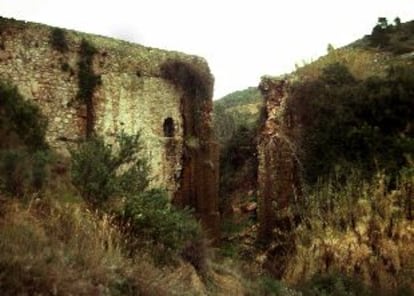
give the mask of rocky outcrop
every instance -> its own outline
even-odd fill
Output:
[[[140,133],[146,155],[151,164],[151,187],[165,187],[177,205],[194,207],[197,214],[215,233],[217,222],[218,154],[211,130],[211,118],[213,79],[205,59],[176,52],[169,52],[109,38],[50,27],[43,25],[0,18],[0,79],[17,87],[24,97],[36,103],[49,121],[46,137],[49,144],[62,154],[68,154],[68,146],[84,139],[93,132],[102,136],[110,143],[115,135],[123,131],[127,133]]]

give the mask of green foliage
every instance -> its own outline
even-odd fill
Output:
[[[30,102],[23,99],[16,88],[10,86],[0,81],[0,135],[1,139],[0,146],[0,190],[5,193],[11,196],[21,196],[30,191],[41,190],[47,178],[47,173],[46,166],[49,160],[49,153],[46,149],[45,137],[47,126],[47,120],[42,115],[37,107]]]
[[[262,99],[261,96],[260,92],[257,87],[250,87],[246,89],[233,92],[225,96],[214,102],[216,106],[217,105],[221,105],[226,109],[252,103],[260,103]]]
[[[396,17],[394,21],[394,25],[388,23],[387,19],[383,17],[379,17],[377,23],[374,27],[370,36],[367,37],[369,46],[383,49],[389,51],[393,52],[395,54],[401,54],[408,53],[414,50],[414,33],[412,29],[414,22],[402,23],[400,18]]]
[[[257,166],[256,137],[257,129],[249,129],[244,126],[240,126],[235,132],[233,136],[224,147],[222,147],[220,158],[220,194],[223,198],[220,202],[220,208],[222,212],[229,206],[229,200],[225,199],[228,193],[240,188],[241,184],[244,186],[249,186],[257,181]]]
[[[214,110],[213,115],[215,134],[222,146],[226,146],[231,138],[233,137],[240,126],[245,126],[252,129],[258,126],[259,110],[263,100],[257,87],[251,87],[244,90],[234,92],[214,102]]]
[[[263,276],[260,280],[261,288],[263,295],[276,296],[281,296],[286,294],[284,293],[283,292],[283,286],[281,282],[272,278],[272,277],[267,276]]]
[[[78,189],[85,200],[95,206],[99,206],[110,198],[118,196],[120,197],[138,193],[144,190],[148,184],[148,165],[146,160],[139,155],[142,149],[139,134],[135,135],[127,135],[123,133],[116,137],[116,141],[115,146],[105,143],[101,137],[93,137],[82,143],[78,149],[71,151],[72,159],[72,175],[73,183]]]
[[[378,20],[377,26],[381,27],[380,28],[385,30],[386,29],[389,27],[388,22],[388,20],[384,17],[379,17]]]
[[[78,81],[79,87],[77,97],[80,101],[86,105],[87,118],[86,122],[86,132],[88,137],[92,136],[94,131],[94,126],[95,116],[94,111],[93,96],[96,89],[101,83],[101,79],[100,75],[95,75],[93,68],[93,56],[97,53],[97,49],[90,43],[87,40],[83,39],[80,46],[80,51],[79,53],[80,57],[78,63]]]
[[[257,177],[256,137],[259,126],[260,115],[259,108],[263,101],[259,90],[255,87],[251,87],[241,91],[237,91],[226,96],[219,100],[214,102],[214,125],[215,133],[221,145],[220,162],[220,186],[221,196],[226,197],[228,193],[239,188],[241,183],[250,187],[255,181]],[[227,200],[223,198],[220,205],[222,212],[229,206]]]
[[[398,17],[397,16],[394,20],[395,27],[398,29],[400,29],[402,24],[401,23],[401,19]]]
[[[0,136],[2,140],[0,143],[0,149],[2,149],[15,146],[24,145],[33,150],[46,148],[45,137],[47,126],[47,120],[40,112],[39,108],[23,98],[18,91],[16,87],[13,87],[3,82],[0,82]]]
[[[67,52],[69,48],[68,45],[66,38],[65,31],[62,29],[58,28],[54,28],[51,32],[50,38],[50,42],[52,46],[52,48],[62,53]]]
[[[20,147],[20,149],[0,150],[0,191],[14,197],[21,197],[28,192],[41,190],[45,184],[48,178],[48,173],[47,166],[50,160],[49,151],[39,150],[34,152]]]
[[[374,295],[373,292],[360,281],[358,279],[354,278],[338,273],[334,273],[330,274],[317,274],[302,288],[302,292],[304,296],[350,296],[359,295],[363,296]]]
[[[214,103],[213,118],[214,129],[215,135],[221,145],[225,145],[231,138],[235,134],[236,125],[233,116],[227,112],[225,108],[222,104],[218,104]]]
[[[337,63],[330,64],[325,67],[322,71],[321,80],[327,85],[331,87],[342,86],[340,85],[347,84],[351,84],[357,81],[355,79],[349,71],[346,66],[337,62]]]
[[[0,184],[4,186],[1,188],[3,192],[7,192],[13,196],[19,196],[23,195],[27,182],[29,178],[27,167],[27,154],[24,152],[14,150],[12,151],[6,151],[2,152],[0,160],[1,166],[0,168],[1,174]]]
[[[412,68],[405,66],[391,68],[385,78],[372,77],[362,81],[356,81],[345,67],[339,64],[334,64],[325,68],[318,79],[296,83],[291,90],[291,98],[288,108],[293,115],[298,125],[302,126],[302,137],[299,145],[304,148],[301,159],[305,169],[305,176],[308,181],[313,182],[319,177],[331,174],[338,166],[359,168],[366,173],[368,177],[379,169],[383,169],[395,176],[399,170],[406,162],[406,155],[412,155],[414,151],[413,127],[414,109],[414,72]]]
[[[243,242],[243,233],[252,226],[256,222],[251,219],[237,219],[237,221],[234,221],[233,217],[226,218],[223,214],[221,222],[221,228],[222,240],[220,241],[220,245],[218,254],[224,257],[228,257],[234,260],[243,260],[246,252],[247,251],[244,247]]]
[[[47,165],[51,162],[51,156],[49,152],[50,151],[42,150],[37,150],[32,156],[32,184],[35,189],[39,190],[43,188],[48,179],[49,175],[49,173],[47,169]]]
[[[143,245],[149,247],[156,260],[162,263],[173,261],[187,249],[187,255],[199,263],[204,256],[197,259],[194,255],[188,253],[190,245],[194,245],[200,239],[201,231],[199,224],[192,216],[190,211],[186,209],[183,210],[174,208],[170,203],[164,191],[154,189],[130,196],[127,200],[122,215],[123,220],[128,222],[127,232],[132,236],[132,245]],[[193,252],[202,252],[199,247]]]
[[[164,79],[169,80],[177,86],[181,87],[188,97],[195,99],[198,102],[202,102],[210,99],[212,95],[213,86],[213,82],[211,78],[210,73],[205,73],[199,70],[195,65],[188,63],[176,60],[167,60],[161,67],[161,75]]]
[[[227,170],[234,171],[240,168],[256,153],[255,140],[255,130],[251,130],[244,126],[241,126],[235,133],[234,137],[230,139],[228,146],[223,149],[222,156],[221,169],[224,174]]]
[[[386,31],[386,27],[384,28],[380,25],[378,24],[373,28],[370,40],[372,46],[377,46],[381,48],[383,48],[389,45],[389,36],[388,36]]]

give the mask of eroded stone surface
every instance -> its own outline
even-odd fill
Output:
[[[285,230],[289,225],[290,221],[293,217],[290,216],[289,207],[292,202],[299,197],[300,193],[298,162],[296,156],[295,148],[292,139],[292,132],[294,128],[291,126],[291,122],[285,108],[288,97],[287,93],[289,81],[285,79],[267,77],[263,77],[259,87],[265,100],[265,117],[260,132],[258,148],[258,156],[259,160],[258,177],[259,194],[258,203],[259,237],[263,240],[271,240],[273,231],[275,227]]]

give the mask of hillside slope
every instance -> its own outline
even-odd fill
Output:
[[[329,46],[327,54],[283,77],[265,79],[285,82],[287,95],[273,102],[274,106],[265,112],[249,113],[250,118],[255,117],[257,123],[234,131],[228,139],[222,143],[221,174],[221,197],[225,205],[231,205],[229,213],[224,212],[226,233],[224,248],[230,256],[236,256],[235,251],[256,259],[246,262],[248,268],[270,273],[273,277],[300,288],[307,295],[412,295],[414,272],[414,250],[408,246],[412,245],[413,234],[414,138],[413,128],[414,96],[413,88],[414,70],[414,22],[401,23],[397,21],[392,25],[380,18],[372,33],[347,46],[337,49]],[[259,245],[255,244],[257,226],[256,205],[257,184],[252,180],[258,174],[253,159],[257,158],[257,138],[268,139],[270,134],[275,136],[268,141],[274,144],[274,156],[281,150],[277,137],[294,145],[299,167],[303,192],[293,197],[286,214],[285,226],[276,225],[269,234],[269,242]],[[255,101],[248,90],[233,93],[215,103],[216,122],[234,122],[233,116],[241,118],[239,114]],[[279,126],[274,122],[293,127],[291,135],[282,129],[267,130],[259,127]],[[277,211],[278,197],[271,189],[276,205],[271,204],[268,209],[276,217],[283,214]],[[216,125],[216,131],[221,132],[224,125]],[[279,179],[268,180],[277,187]],[[288,175],[293,172],[282,171],[278,173]],[[281,90],[275,89],[268,90],[277,93]],[[277,172],[277,165],[270,168]]]

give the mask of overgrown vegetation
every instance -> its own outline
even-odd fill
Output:
[[[219,141],[220,145],[220,210],[222,213],[227,212],[231,209],[231,195],[237,191],[248,190],[254,190],[257,178],[257,158],[256,147],[257,143],[256,138],[258,133],[259,123],[259,110],[263,102],[261,95],[256,87],[251,87],[244,90],[232,93],[214,102],[214,128],[215,134]]]
[[[327,295],[346,295],[361,286],[357,282],[364,283],[366,294],[361,291],[361,295],[392,295],[397,291],[404,289],[412,293],[414,288],[412,284],[414,279],[414,250],[411,246],[414,238],[412,211],[414,176],[412,170],[400,176],[399,181],[394,189],[390,190],[385,176],[381,174],[377,176],[370,182],[364,182],[356,172],[344,185],[340,177],[321,184],[307,191],[308,198],[301,212],[301,225],[293,231],[292,237],[296,246],[296,250],[284,272],[284,278],[292,282],[305,282],[314,277],[310,284],[313,288],[306,288],[306,295],[318,295],[324,288]],[[316,278],[327,282],[328,288]]]
[[[20,295],[24,294],[43,295],[91,295],[95,294],[116,295],[165,295],[185,293],[184,287],[180,287],[180,283],[175,283],[174,287],[169,287],[167,282],[160,280],[165,278],[165,274],[151,264],[151,260],[142,254],[132,257],[125,256],[124,245],[122,235],[114,225],[111,216],[99,214],[90,211],[78,203],[62,203],[56,195],[47,198],[37,199],[28,204],[2,201],[0,220],[0,289],[3,295]]]
[[[297,146],[302,147],[303,153],[301,159],[304,167],[306,180],[313,183],[319,178],[330,175],[341,166],[343,172],[350,167],[361,169],[368,177],[377,171],[383,169],[391,176],[395,176],[403,166],[407,164],[407,157],[414,153],[414,132],[412,128],[414,115],[414,103],[412,99],[414,95],[414,72],[411,66],[398,66],[390,68],[386,77],[371,77],[361,81],[356,80],[344,65],[338,64],[332,64],[323,69],[322,74],[318,79],[298,82],[291,89],[288,111],[297,120],[296,124],[302,127],[301,132],[301,139]]]
[[[86,201],[95,206],[101,206],[111,198],[121,198],[140,193],[145,190],[148,184],[148,163],[146,159],[142,157],[142,148],[139,134],[135,135],[129,135],[122,133],[116,137],[114,145],[106,143],[101,137],[97,136],[88,139],[84,142],[76,149],[72,150],[72,179],[73,183],[79,190],[82,196]]]
[[[359,295],[361,296],[376,295],[362,282],[359,279],[339,273],[334,273],[332,274],[318,274],[312,277],[312,279],[303,286],[301,290],[305,296],[333,295],[340,296]]]
[[[23,197],[26,193],[37,191],[41,189],[46,181],[48,172],[46,167],[49,161],[50,156],[45,139],[47,120],[40,112],[38,108],[30,102],[25,100],[20,94],[17,89],[3,82],[0,82],[0,136],[1,140],[0,145],[0,190],[9,195]]]
[[[45,140],[45,136],[47,124],[47,120],[40,112],[38,107],[28,102],[21,96],[16,87],[11,86],[0,80],[0,137],[2,140],[0,143],[0,149],[6,149],[11,147],[26,146],[28,149],[33,150],[42,149],[46,147]]]
[[[255,227],[244,227],[235,235],[230,232],[225,233],[231,244],[222,245],[222,254],[236,261],[249,250],[253,258],[247,265],[249,271],[259,260],[264,260],[261,268],[271,273],[272,277],[264,278],[258,293],[265,295],[285,295],[281,288],[287,283],[293,284],[302,295],[412,295],[414,290],[414,249],[410,247],[413,241],[413,196],[414,110],[414,74],[412,57],[409,53],[414,51],[412,22],[403,23],[397,18],[391,26],[386,19],[380,19],[372,34],[340,50],[329,46],[327,55],[298,69],[289,78],[290,86],[285,117],[292,129],[292,143],[299,152],[297,156],[304,170],[303,199],[293,200],[289,208],[283,213],[291,227],[273,229],[271,243],[259,247],[251,244],[251,238],[255,233]],[[229,179],[236,180],[235,187],[240,188],[246,185],[243,176],[250,175],[251,171],[242,172],[241,168],[228,170],[224,167],[238,158],[249,138],[244,128],[237,131],[237,125],[230,110],[240,110],[245,104],[244,98],[236,96],[227,109],[218,101],[215,107],[218,132],[224,144],[221,177],[228,175]],[[238,201],[247,195],[249,188],[234,195],[223,194],[233,206],[233,222],[239,223],[240,217],[250,215]],[[246,159],[255,152],[247,149],[242,159]]]
[[[220,158],[220,193],[221,197],[220,202],[220,209],[223,213],[231,207],[231,202],[228,197],[229,194],[242,188],[250,190],[255,187],[257,176],[257,170],[258,164],[256,148],[257,143],[256,140],[257,129],[249,129],[244,126],[240,126],[233,136],[229,141],[226,146],[222,147]]]
[[[44,141],[47,125],[38,109],[19,95],[17,89],[1,85],[0,117],[2,138],[0,154],[0,289],[4,295],[29,294],[64,294],[89,295],[96,293],[111,295],[179,295],[194,294],[193,287],[185,286],[179,278],[166,281],[172,269],[165,266],[174,263],[181,266],[191,265],[186,269],[194,268],[203,278],[209,271],[207,246],[199,224],[188,209],[182,210],[174,208],[162,190],[146,190],[149,182],[149,167],[142,155],[139,135],[119,134],[111,146],[98,136],[91,137],[72,150],[72,179],[69,175],[59,181],[57,174],[66,174],[67,166],[61,163],[53,163],[52,155]],[[72,182],[81,196],[73,189]],[[63,181],[70,184],[57,184]]]
[[[59,52],[63,53],[67,52],[69,48],[67,38],[66,40],[66,35],[64,30],[59,28],[54,28],[51,32],[50,38],[50,42],[52,46],[52,48],[58,51]]]
[[[100,75],[95,75],[93,67],[93,61],[94,55],[98,52],[96,48],[89,42],[84,38],[81,43],[79,51],[78,72],[78,84],[79,90],[76,98],[86,106],[86,137],[92,137],[94,133],[95,116],[95,112],[93,98],[94,93],[96,89],[101,83],[101,79]]]
[[[259,91],[256,87],[251,87],[244,90],[234,92],[214,102],[214,110],[213,114],[215,133],[221,145],[224,147],[228,144],[231,138],[237,134],[237,130],[241,128],[247,128],[252,130],[256,129],[259,116],[259,110],[262,104],[263,100]]]
[[[200,226],[192,216],[191,211],[187,209],[180,210],[173,207],[167,197],[166,193],[160,190],[150,190],[129,197],[122,212],[121,217],[128,225],[126,230],[133,250],[137,247],[145,247],[149,249],[159,263],[175,262],[181,256],[193,263],[195,267],[201,271],[205,271],[207,255],[202,253],[206,250],[203,248],[190,249],[202,240]],[[198,256],[195,259],[194,255]],[[198,254],[191,254],[193,252]]]
[[[227,260],[240,261],[248,257],[248,271],[260,264],[274,274],[252,277],[249,295],[412,295],[414,287],[414,208],[414,141],[414,75],[411,61],[405,60],[385,64],[383,50],[397,54],[413,51],[412,23],[402,24],[397,18],[392,26],[382,17],[370,36],[363,39],[364,49],[353,47],[338,51],[330,47],[327,57],[296,71],[298,79],[290,90],[289,115],[301,129],[296,144],[303,149],[299,156],[305,170],[306,184],[303,190],[304,199],[293,202],[286,216],[294,227],[274,230],[272,243],[258,247],[254,242],[254,209],[234,208],[248,212],[250,220],[239,219],[224,225],[227,242],[218,253]],[[211,268],[209,250],[201,230],[190,209],[177,209],[170,204],[166,192],[161,189],[148,190],[149,174],[147,162],[142,155],[139,135],[118,134],[111,145],[94,134],[94,112],[93,97],[101,78],[93,72],[93,58],[98,51],[84,39],[79,50],[79,101],[87,106],[87,140],[72,150],[72,170],[63,189],[52,186],[56,175],[51,176],[54,159],[45,142],[47,122],[37,108],[22,98],[16,88],[0,83],[0,291],[6,295],[26,294],[121,295],[182,295],[213,294],[230,279],[247,280],[238,275],[225,278],[225,268]],[[221,171],[222,198],[236,192],[238,198],[253,203],[257,169],[256,146],[258,107],[257,88],[250,88],[230,96],[215,107],[215,123],[222,146]],[[201,72],[192,64],[169,60],[162,67],[160,75],[184,91],[185,105],[187,158],[198,157],[203,126],[198,113],[211,96],[212,82],[208,73]],[[57,29],[51,35],[52,47],[64,53],[67,46],[64,34]],[[231,286],[223,295],[244,294]],[[297,292],[286,287],[286,283],[296,284]],[[231,203],[223,198],[222,211]],[[69,167],[57,167],[60,175]],[[199,290],[191,289],[198,285],[209,288]],[[247,108],[238,108],[237,101]],[[205,283],[198,281],[197,272]]]
[[[188,209],[177,209],[171,205],[166,193],[159,189],[146,190],[149,182],[149,170],[148,163],[142,155],[142,149],[139,135],[132,135],[120,134],[113,145],[106,144],[101,137],[94,137],[87,140],[77,149],[72,151],[72,177],[73,183],[79,190],[83,198],[92,206],[113,213],[120,224],[128,241],[129,250],[134,253],[143,249],[152,254],[154,259],[161,264],[173,263],[182,258],[187,259],[198,268],[205,270],[207,255],[202,245],[201,228]],[[197,243],[201,247],[190,251]],[[196,258],[191,252],[198,253]]]
[[[39,150],[32,152],[22,148],[18,149],[14,149],[0,150],[0,191],[1,191],[10,196],[23,197],[27,194],[40,191],[47,182],[49,174],[48,165],[51,161],[51,156],[49,152],[44,150]]]
[[[384,17],[379,17],[377,23],[374,27],[371,34],[365,38],[369,41],[369,46],[380,48],[384,50],[390,51],[395,54],[401,54],[408,53],[414,50],[414,21],[409,22],[405,23],[401,23],[401,19],[397,16],[394,20],[394,24],[389,24],[388,20]]]
[[[234,107],[240,107],[241,105],[254,104],[261,103],[262,99],[260,92],[257,87],[250,87],[246,89],[233,92],[223,97],[216,101],[215,100],[215,105],[219,105],[225,107],[223,108],[228,109]]]
[[[210,74],[202,72],[194,65],[189,63],[173,60],[167,60],[161,67],[161,75],[164,79],[169,80],[182,89],[186,93],[188,97],[193,99],[198,102],[202,102],[210,99],[212,95],[213,87],[213,83]]]
[[[196,140],[202,143],[210,138],[211,130],[200,117],[205,115],[202,114],[212,96],[213,90],[213,80],[211,74],[202,69],[195,64],[183,61],[173,59],[169,59],[160,66],[160,74],[162,78],[172,83],[183,94],[181,98],[181,111],[185,120],[184,121],[184,132],[190,139],[199,138]],[[185,163],[191,159],[196,162],[198,157],[196,150],[194,150],[189,146],[189,154],[192,154],[192,157],[185,157]]]

